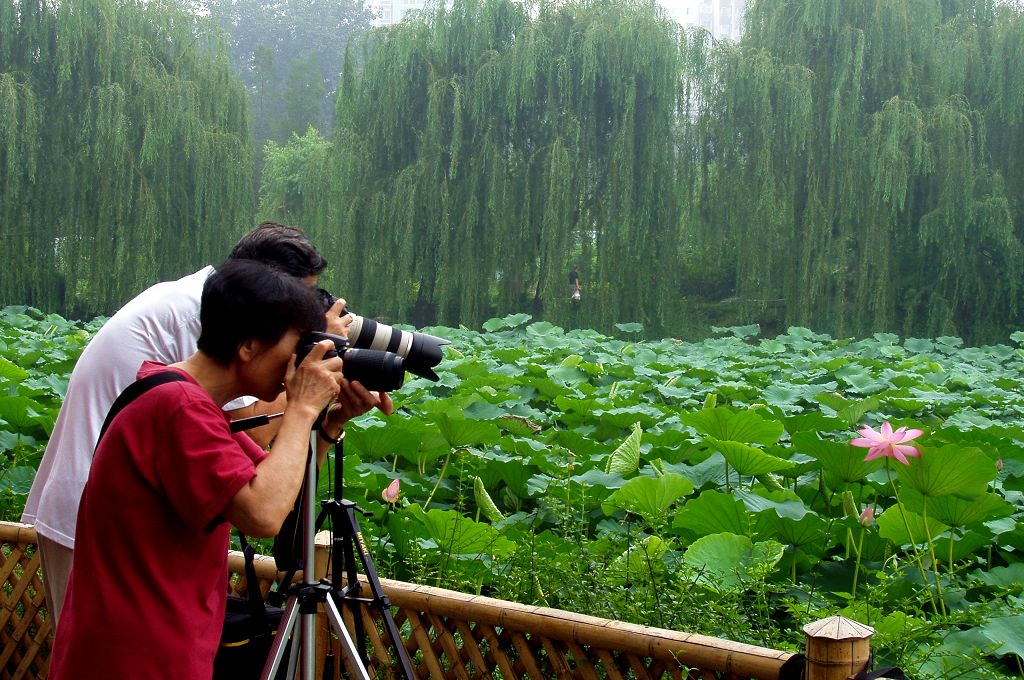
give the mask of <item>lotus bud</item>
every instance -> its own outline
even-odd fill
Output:
[[[381,496],[383,501],[390,504],[393,504],[397,502],[400,491],[400,480],[396,478],[383,490]]]

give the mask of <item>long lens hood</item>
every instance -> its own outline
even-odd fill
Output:
[[[343,373],[346,379],[359,382],[369,390],[391,392],[403,386],[406,367],[402,357],[394,353],[382,351],[363,349],[349,349],[343,355]]]
[[[443,357],[441,347],[451,344],[448,340],[428,334],[414,332],[412,341],[411,350],[405,361],[405,369],[416,375],[437,382],[440,378],[433,368],[439,364]]]

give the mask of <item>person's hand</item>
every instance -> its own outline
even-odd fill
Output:
[[[348,338],[349,327],[352,323],[352,316],[347,313],[343,313],[347,303],[344,298],[338,298],[326,313],[326,332]]]
[[[394,408],[393,401],[387,392],[368,391],[360,382],[353,382],[343,379],[341,382],[337,401],[328,411],[323,427],[327,435],[333,438],[337,438],[348,421],[365,413],[376,407],[386,415],[392,415]]]
[[[315,417],[336,398],[340,390],[340,383],[344,380],[342,372],[343,360],[337,356],[324,359],[327,351],[334,349],[334,343],[328,340],[324,340],[315,344],[297,368],[293,356],[288,368],[285,380],[288,408],[310,409]]]

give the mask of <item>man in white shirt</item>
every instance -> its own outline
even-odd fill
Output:
[[[145,359],[170,364],[182,361],[194,353],[200,330],[200,299],[205,281],[215,268],[208,266],[191,275],[152,286],[127,303],[95,335],[78,360],[70,378],[67,393],[27,500],[21,521],[35,525],[43,568],[48,610],[56,628],[72,563],[78,507],[102,424],[116,397],[134,381],[139,368]],[[248,259],[270,264],[312,284],[328,263],[299,229],[266,222],[244,236],[230,253],[229,259]],[[386,394],[376,395],[357,385],[345,388],[340,398],[351,418],[376,406],[389,414],[393,406]],[[247,397],[227,404],[224,408],[237,417],[284,410]],[[329,331],[344,333],[347,319],[338,318],[345,303],[340,299],[327,314]],[[251,435],[262,447],[269,443],[254,430]]]

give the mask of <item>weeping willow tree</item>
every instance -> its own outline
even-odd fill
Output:
[[[183,275],[201,264],[220,261],[238,234],[249,226],[252,209],[251,158],[242,85],[230,75],[223,49],[209,39],[194,17],[170,2],[131,0],[0,0],[0,240],[0,303],[28,303],[49,310],[76,315],[108,314],[141,288],[157,280]]]
[[[1021,18],[987,0],[754,0],[749,8],[743,43],[715,51],[716,69],[725,85],[707,90],[701,133],[717,141],[714,156],[705,159],[717,179],[698,238],[718,245],[735,264],[733,281],[743,317],[769,314],[764,302],[782,301],[780,323],[797,323],[845,335],[885,330],[922,335],[959,334],[972,339],[1005,338],[1007,329],[1020,320],[1017,300],[1021,279],[1020,211],[1011,203],[1006,177],[1019,177],[1021,85],[1012,75],[1020,65]]]
[[[695,309],[720,326],[764,321],[779,330],[796,323],[843,336],[886,330],[911,335],[959,334],[972,341],[1002,340],[1023,320],[1019,306],[1024,170],[1022,158],[1024,23],[1020,10],[989,0],[751,0],[743,42],[716,42],[702,31],[683,32],[646,2],[599,0],[522,6],[503,0],[462,0],[380,33],[350,56],[341,81],[333,140],[303,141],[304,169],[277,172],[289,180],[264,196],[267,206],[302,205],[294,214],[340,265],[331,284],[367,312],[397,320],[476,324],[490,316],[525,310],[556,321],[609,329],[617,321],[643,321],[649,333],[685,334]],[[568,307],[565,282],[572,264],[580,264],[585,303]]]
[[[642,321],[656,329],[664,328],[677,257],[680,208],[675,198],[677,138],[678,28],[649,2],[585,2],[537,6],[534,19],[523,6],[504,0],[460,0],[390,29],[349,60],[340,86],[332,152],[303,191],[302,222],[337,264],[335,286],[367,312],[408,320],[477,324],[495,314],[516,311],[568,314],[567,275],[579,263],[588,300],[577,317],[580,324],[600,326],[617,321]]]

